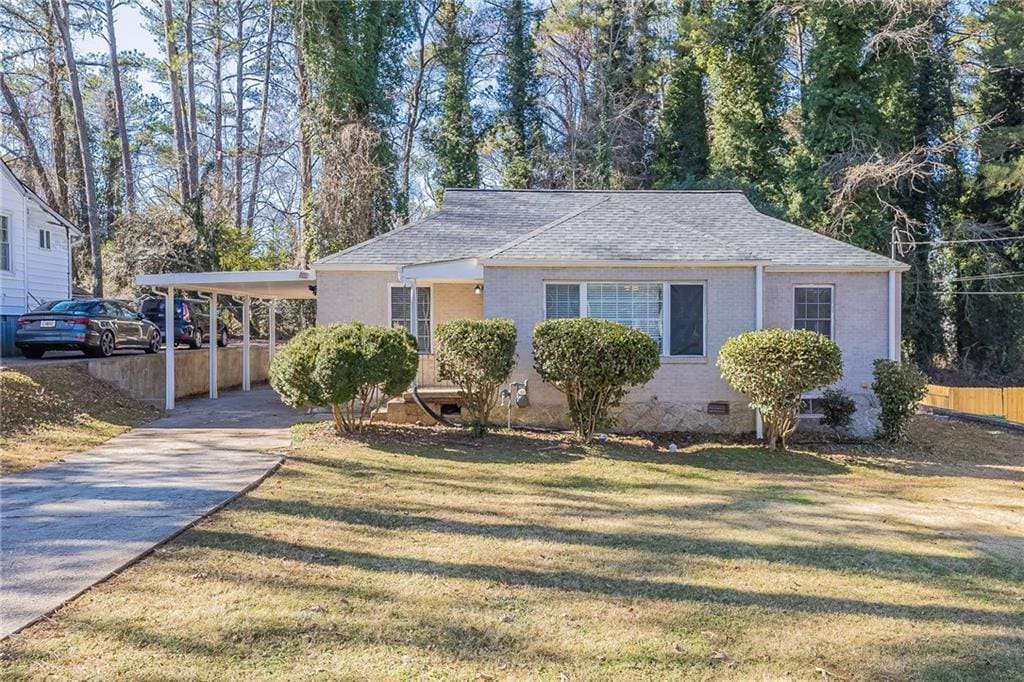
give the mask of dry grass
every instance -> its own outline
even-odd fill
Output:
[[[108,385],[91,377],[79,367],[64,365],[59,366],[10,369],[0,368],[0,474],[16,473],[58,459],[63,455],[91,448],[142,423],[156,418],[160,413],[156,408],[131,399]]]
[[[868,446],[772,455],[753,446],[692,445],[673,455],[638,440],[622,440],[586,453],[548,436],[514,433],[474,440],[457,432],[410,428],[375,429],[359,441],[334,438],[326,425],[297,427],[294,452],[281,471],[251,494],[4,647],[0,673],[5,679],[446,679],[1019,680],[1024,669],[1024,436],[922,417],[915,427],[916,445],[890,449]]]

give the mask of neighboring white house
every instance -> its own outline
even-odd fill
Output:
[[[16,317],[45,301],[71,297],[71,247],[82,238],[82,232],[47,204],[34,192],[18,179],[7,165],[0,160],[0,317],[2,321],[4,354],[11,346]]]
[[[458,190],[446,190],[444,210],[420,222],[393,231],[316,262],[318,320],[322,323],[355,321],[408,327],[418,339],[422,356],[419,386],[431,386],[435,325],[452,318],[509,318],[518,329],[518,361],[512,380],[529,380],[529,407],[513,411],[515,422],[553,426],[567,421],[564,399],[552,387],[544,385],[532,368],[531,337],[535,324],[547,318],[589,316],[618,321],[650,333],[663,348],[661,368],[650,383],[629,392],[618,415],[623,430],[701,430],[739,432],[755,430],[755,417],[744,398],[726,385],[714,363],[725,339],[748,330],[771,327],[812,329],[832,337],[842,348],[845,370],[840,386],[852,394],[858,405],[857,432],[870,436],[877,411],[869,386],[875,358],[899,359],[901,276],[907,265],[760,213],[739,192],[613,192]]]

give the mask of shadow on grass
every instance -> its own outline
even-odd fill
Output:
[[[755,473],[776,473],[800,475],[837,475],[848,472],[847,466],[809,452],[797,451],[773,451],[754,445],[712,445],[672,453],[649,446],[614,441],[604,444],[581,445],[564,441],[560,434],[503,431],[489,434],[481,438],[473,438],[466,430],[450,428],[374,426],[361,433],[341,438],[334,437],[327,428],[310,435],[325,444],[357,443],[376,451],[419,458],[478,464],[566,464],[588,457],[627,462],[693,467],[710,470]]]
[[[329,566],[343,565],[362,570],[397,575],[417,574],[447,578],[480,580],[502,584],[619,597],[684,602],[709,602],[801,613],[839,613],[930,622],[960,623],[1017,628],[1024,628],[1024,612],[939,605],[908,605],[849,598],[775,592],[766,592],[693,584],[671,579],[663,580],[590,574],[582,571],[525,569],[488,564],[439,561],[307,545],[256,537],[244,533],[198,529],[189,534],[190,544],[224,550],[239,551],[260,556],[300,558],[314,564]]]

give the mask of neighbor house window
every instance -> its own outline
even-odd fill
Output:
[[[0,270],[8,271],[11,270],[10,245],[10,220],[8,216],[4,215],[0,215]]]
[[[704,317],[704,283],[679,283],[642,282],[634,283],[546,283],[545,288],[545,319],[562,319],[582,316],[618,322],[646,333],[657,342],[665,356],[704,356]]]
[[[432,344],[431,313],[431,289],[427,287],[416,287],[417,327],[416,333],[418,350],[422,353],[430,353]],[[390,302],[391,322],[392,326],[400,326],[411,332],[411,310],[412,306],[411,295],[411,287],[393,286],[390,290]]]
[[[50,230],[40,229],[39,232],[39,247],[42,249],[51,249],[51,234]]]
[[[817,332],[827,337],[832,338],[832,297],[833,291],[831,286],[800,286],[795,288],[794,303],[794,328]]]

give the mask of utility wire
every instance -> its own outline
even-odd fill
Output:
[[[934,282],[939,284],[946,283],[959,282],[995,280],[1015,278],[1024,276],[1024,271],[1018,272],[995,273],[971,276],[954,277],[934,280]]]
[[[1024,290],[1019,291],[961,291],[947,292],[955,295],[1024,295]]]
[[[1024,235],[1015,235],[1014,236],[987,238],[966,239],[954,240],[924,241],[913,241],[909,242],[901,241],[900,244],[921,245],[928,245],[938,247],[961,244],[982,243],[1020,240],[1024,239]]]

